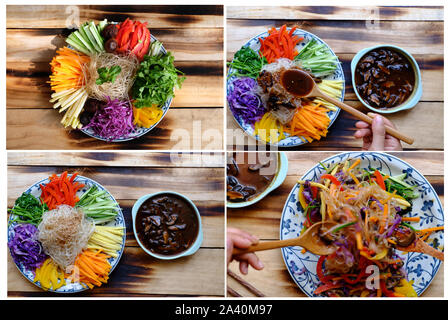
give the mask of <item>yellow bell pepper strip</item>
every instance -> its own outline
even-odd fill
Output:
[[[330,190],[327,187],[322,184],[311,181],[308,181],[310,185],[310,186],[314,186],[325,190]],[[298,180],[297,183],[302,185],[306,183],[306,181],[302,180]]]
[[[360,182],[359,181],[356,177],[352,172],[349,172],[350,177],[351,177],[356,184],[357,185],[359,185]]]
[[[305,210],[307,206],[306,200],[305,199],[303,195],[304,186],[302,183],[299,188],[298,195],[299,201],[301,205],[303,210]]]
[[[326,205],[325,200],[322,195],[322,190],[320,193],[321,204],[320,211],[322,219],[322,221],[325,221],[326,215]]]
[[[134,123],[135,125],[146,128],[150,128],[153,125],[159,121],[163,114],[163,110],[156,105],[154,105],[150,107],[145,107],[139,108],[133,107]]]
[[[363,250],[364,246],[362,242],[362,236],[360,232],[358,232],[355,234],[356,242],[358,250]],[[362,252],[361,253],[362,255]]]
[[[40,268],[36,269],[35,277],[33,282],[35,283],[39,281],[42,288],[46,291],[50,289],[56,290],[65,285],[66,283],[64,274],[51,258],[48,258]]]
[[[361,160],[359,159],[357,159],[348,169],[347,171],[349,172],[355,168],[356,166],[360,164]]]
[[[387,250],[386,248],[381,251],[381,252],[377,254],[373,257],[370,257],[367,259],[372,260],[380,260],[384,258],[384,256],[385,258],[388,252],[388,248]]]
[[[410,282],[405,279],[401,279],[399,285],[394,288],[394,292],[398,294],[404,295],[406,297],[416,297],[418,296],[414,289],[412,285],[412,281]]]

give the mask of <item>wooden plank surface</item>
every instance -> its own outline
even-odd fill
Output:
[[[318,162],[335,154],[335,152],[287,152],[289,164],[287,177],[282,185],[264,198],[252,206],[240,209],[227,209],[227,226],[239,228],[257,236],[262,240],[279,240],[279,228],[281,215],[284,204],[297,179],[303,175]],[[236,273],[268,297],[305,297],[304,293],[295,285],[286,268],[280,250],[270,250],[256,253],[266,266],[261,272],[250,268],[248,276],[244,276],[239,273],[237,262],[232,262],[228,268]],[[444,157],[443,152],[400,152],[391,154],[407,162],[425,176],[435,189],[443,205],[444,197]],[[422,297],[443,297],[444,289],[444,268],[443,264],[427,291],[426,290]],[[244,288],[238,281],[228,276],[227,285],[243,296],[255,296],[251,292]]]
[[[417,7],[382,7],[360,6],[302,6],[298,7],[286,6],[277,6],[274,11],[271,7],[232,6],[226,7],[227,18],[231,19],[235,18],[244,19],[258,19],[262,16],[266,19],[276,19],[282,16],[282,19],[295,20],[299,17],[302,19],[313,20],[371,20],[378,17],[382,20],[414,20],[439,21],[443,21],[443,11],[438,7],[425,6]]]
[[[113,272],[108,283],[104,286],[83,292],[76,296],[192,296],[224,296],[224,182],[223,153],[211,155],[190,154],[178,161],[179,155],[174,155],[174,162],[168,153],[150,153],[140,152],[135,157],[128,153],[100,152],[78,153],[64,152],[57,153],[49,152],[8,152],[8,207],[12,207],[16,198],[32,184],[54,173],[60,173],[66,170],[70,172],[77,171],[103,185],[117,200],[122,208],[126,224],[126,243],[124,253],[117,267]],[[136,200],[143,195],[164,190],[170,190],[178,192],[190,198],[197,206],[201,214],[204,237],[201,247],[194,255],[171,261],[163,261],[149,257],[138,245],[132,232],[131,209]],[[8,256],[8,296],[13,297],[40,296],[56,296],[45,292],[28,282],[20,273]]]
[[[131,19],[143,19],[147,21],[150,28],[155,28],[161,25],[168,25],[175,27],[182,28],[187,23],[197,28],[218,28],[222,27],[222,6],[198,6],[180,5],[172,6],[154,5],[150,6],[128,5],[116,5],[104,6],[100,5],[78,6],[48,5],[50,6],[36,6],[8,5],[6,12],[12,19],[7,21],[7,28],[65,28],[67,19],[69,15],[75,12],[73,7],[79,8],[79,21],[90,20],[100,21],[104,19],[111,21],[119,22],[123,21],[128,17]],[[32,15],[34,19],[27,19]]]
[[[128,17],[136,20],[147,21],[152,34],[175,56],[175,66],[185,74],[186,78],[181,89],[176,91],[170,110],[156,129],[138,139],[118,144],[102,142],[87,136],[80,132],[69,132],[59,124],[63,116],[53,109],[49,102],[51,91],[47,82],[51,73],[49,64],[57,49],[65,45],[65,37],[72,31],[67,28],[68,6],[7,6],[6,54],[6,79],[7,149],[46,149],[50,150],[71,149],[152,149],[167,150],[174,147],[185,150],[197,150],[206,149],[221,150],[223,146],[223,128],[224,124],[223,105],[223,6],[78,6],[80,22],[91,20],[99,21],[106,18],[110,21],[122,22]],[[175,142],[179,129],[186,140],[181,145]],[[215,144],[207,144],[210,135],[219,136]],[[200,123],[201,128],[196,130],[192,122]],[[213,128],[213,133],[207,132],[208,128]],[[24,113],[32,115],[24,117]]]
[[[443,7],[323,7],[319,6],[301,7],[227,7],[227,25],[226,29],[227,49],[226,58],[228,62],[232,60],[234,53],[251,38],[273,27],[278,27],[284,24],[291,26],[295,25],[318,36],[328,44],[340,59],[344,72],[346,88],[345,102],[364,112],[370,111],[357,100],[352,86],[350,66],[352,58],[360,49],[386,43],[402,47],[411,53],[419,65],[422,77],[423,92],[421,101],[412,109],[386,116],[405,134],[413,137],[415,141],[413,145],[402,144],[406,150],[443,150],[443,130],[444,80]],[[360,148],[363,143],[353,138],[357,119],[342,111],[331,128],[327,137],[302,146],[286,150],[355,150]],[[227,107],[227,128],[235,130],[234,138],[243,134]],[[244,147],[236,139],[227,139],[227,148],[240,148]],[[247,136],[245,143],[255,148],[255,140]]]

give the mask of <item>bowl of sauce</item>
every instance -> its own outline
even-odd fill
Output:
[[[249,206],[259,201],[282,184],[286,177],[288,169],[288,161],[285,152],[234,152],[229,154],[227,161],[226,179],[227,199],[227,207],[234,208],[239,208]]]
[[[417,104],[421,97],[422,91],[421,76],[419,66],[413,57],[406,51],[399,47],[391,45],[380,45],[364,49],[357,53],[351,62],[352,82],[355,93],[359,100],[368,108],[378,113],[391,113],[412,108]]]
[[[137,200],[132,209],[132,214],[134,235],[139,245],[145,252],[154,257],[165,260],[170,260],[190,255],[196,252],[202,243],[203,237],[200,213],[194,203],[186,197],[178,193],[169,191],[165,191],[146,195]]]

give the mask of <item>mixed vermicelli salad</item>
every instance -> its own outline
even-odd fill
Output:
[[[107,22],[107,18],[99,23],[92,21],[83,24],[66,38],[67,46],[58,49],[51,62],[50,88],[53,92],[50,101],[55,109],[64,114],[61,121],[65,128],[88,130],[96,137],[108,141],[118,141],[137,137],[153,128],[163,117],[171,100],[174,96],[174,90],[180,88],[184,80],[183,73],[175,68],[173,53],[165,51],[161,42],[152,37],[147,23],[128,19],[120,23]]]
[[[331,168],[327,168],[322,164],[326,172],[320,176],[319,181],[299,181],[300,186],[298,197],[306,217],[303,232],[312,225],[321,221],[335,221],[335,226],[326,229],[322,228],[319,235],[322,240],[330,245],[335,245],[336,250],[333,254],[319,257],[316,274],[321,282],[313,294],[332,297],[355,296],[366,297],[370,296],[413,297],[417,295],[403,268],[403,260],[395,250],[412,245],[418,239],[427,240],[432,232],[443,230],[443,226],[421,230],[417,230],[412,226],[412,222],[419,222],[421,218],[405,216],[412,211],[412,200],[419,196],[414,186],[405,183],[406,173],[396,176],[389,176],[378,170],[364,169],[359,166],[361,159],[354,161],[349,160],[335,165]],[[372,271],[375,267],[378,272],[376,276]]]
[[[120,210],[119,206],[110,196],[106,190],[100,190],[97,185],[89,186],[77,180],[77,173],[70,175],[65,172],[59,175],[54,174],[49,177],[49,181],[39,184],[41,195],[35,196],[29,192],[23,193],[15,202],[14,207],[10,210],[8,246],[15,264],[27,272],[31,272],[33,276],[28,278],[45,290],[56,291],[69,285],[77,286],[80,290],[100,286],[108,281],[114,259],[118,257],[123,245],[124,226],[117,226],[113,223]]]
[[[304,143],[326,137],[331,120],[328,113],[338,111],[337,107],[326,101],[319,98],[299,98],[286,91],[282,83],[281,78],[284,72],[290,70],[300,70],[309,74],[314,80],[322,91],[335,98],[339,99],[343,96],[344,81],[340,79],[336,80],[332,78],[340,64],[338,59],[327,45],[313,38],[309,40],[305,39],[303,32],[296,27],[288,28],[284,25],[279,28],[272,28],[268,30],[268,34],[258,37],[259,50],[246,45],[236,52],[230,66],[228,78],[228,89],[227,99],[230,110],[237,121],[252,128],[254,136],[267,143],[276,144],[289,137],[296,136]]]

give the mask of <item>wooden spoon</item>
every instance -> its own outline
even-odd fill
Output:
[[[296,238],[281,240],[260,242],[260,243],[253,245],[246,249],[242,249],[236,248],[233,251],[233,255],[237,255],[252,252],[272,249],[291,246],[299,246],[304,248],[314,254],[319,255],[328,255],[332,253],[336,250],[336,247],[327,244],[322,241],[319,235],[320,227],[325,227],[328,229],[334,226],[336,223],[327,221],[328,222],[320,222],[313,225],[304,233],[300,236]]]
[[[316,84],[314,80],[307,72],[297,69],[291,69],[283,72],[281,76],[281,82],[286,91],[298,97],[319,97],[335,105],[359,119],[372,125],[372,118],[356,109],[342,102],[323,93]],[[414,141],[414,139],[403,134],[391,127],[386,125],[385,128],[388,134],[411,145]]]
[[[444,261],[444,252],[438,250],[434,248],[419,238],[410,245],[406,247],[397,247],[397,249],[402,251],[409,252],[418,252],[430,255],[442,261]]]

